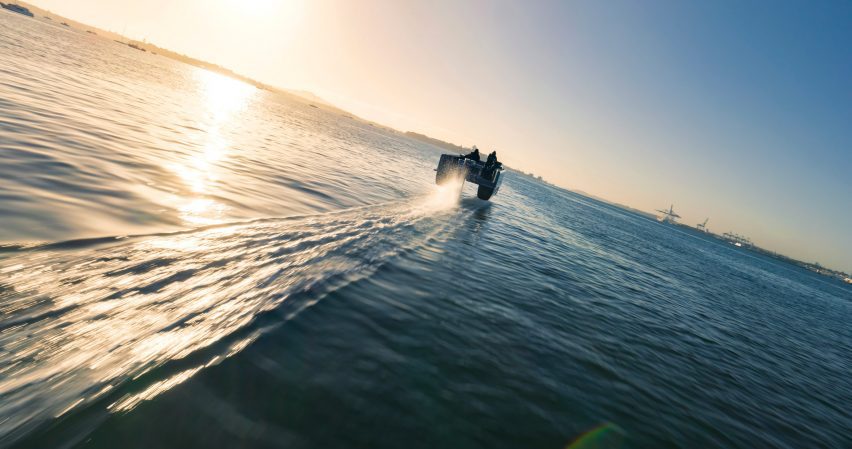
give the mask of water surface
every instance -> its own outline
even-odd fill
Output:
[[[624,434],[624,447],[851,447],[852,291],[838,282],[510,173],[493,203],[476,200],[469,186],[461,194],[432,185],[438,149],[332,111],[71,29],[0,11],[0,390],[0,447],[325,447],[508,447],[560,448],[594,427],[610,422]]]

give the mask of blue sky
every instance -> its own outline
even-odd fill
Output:
[[[600,181],[587,180],[589,191],[647,210],[672,202],[693,224],[708,215],[715,231],[733,230],[749,235],[760,244],[812,261],[852,270],[852,140],[852,3],[795,3],[600,2],[585,4],[563,4],[532,10],[514,50],[526,66],[542,65],[533,93],[549,111],[544,115],[561,121],[547,126],[562,128],[567,136],[581,136],[581,143],[564,148],[565,164],[587,160],[577,171],[593,168]],[[564,182],[582,178],[577,172]]]
[[[674,206],[690,225],[710,217],[709,227],[716,232],[734,231],[749,236],[760,245],[802,259],[852,271],[852,23],[852,2],[646,1],[493,1],[289,0],[152,0],[145,2],[94,0],[35,0],[38,4],[61,14],[221,64],[273,85],[312,91],[354,112],[403,130],[415,130],[458,143],[498,150],[506,164],[541,174],[555,183],[645,210]]]

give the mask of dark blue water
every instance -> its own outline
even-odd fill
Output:
[[[0,304],[0,446],[113,448],[192,447],[369,447],[560,448],[602,423],[621,430],[625,447],[852,447],[852,289],[842,283],[510,173],[493,202],[476,200],[469,185],[461,194],[432,186],[438,149],[280,94],[265,92],[110,41],[4,12],[0,16]]]

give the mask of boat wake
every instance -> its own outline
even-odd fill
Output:
[[[14,442],[40,425],[98,401],[112,412],[126,411],[191,377],[194,373],[239,351],[272,326],[277,326],[341,286],[369,275],[390,259],[438,237],[470,208],[459,207],[458,192],[451,188],[437,189],[431,194],[411,200],[311,216],[260,220],[177,233],[74,241],[7,250],[0,261],[0,446]],[[159,366],[185,361],[166,378],[145,375]]]

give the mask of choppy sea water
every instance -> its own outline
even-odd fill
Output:
[[[852,289],[823,277],[508,172],[500,193],[489,203],[433,185],[438,149],[293,98],[272,93],[95,36],[1,10],[0,19],[0,447],[324,447],[508,447],[560,448],[602,424],[621,437],[624,447],[852,447]]]

